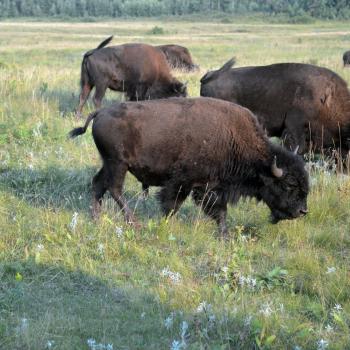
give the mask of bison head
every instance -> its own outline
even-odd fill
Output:
[[[233,58],[225,63],[220,69],[212,71],[207,72],[200,80],[201,84],[200,95],[204,97],[212,97],[227,100],[231,100],[232,84],[230,79],[226,79],[226,74],[232,67],[235,63],[235,59]]]
[[[169,83],[157,82],[150,87],[147,92],[147,96],[148,95],[150,99],[156,99],[174,97],[187,97],[187,83],[182,83],[177,80],[175,80]]]
[[[278,149],[272,161],[269,174],[259,175],[263,184],[260,190],[259,196],[270,208],[272,215],[272,222],[276,223],[281,220],[286,219],[293,219],[307,214],[307,197],[309,189],[308,180],[308,175],[305,169],[303,161],[301,157],[283,149]]]

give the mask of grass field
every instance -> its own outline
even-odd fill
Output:
[[[229,211],[230,242],[223,242],[216,237],[216,226],[188,199],[176,216],[168,220],[161,219],[153,188],[147,200],[140,199],[141,186],[131,175],[127,179],[125,193],[145,228],[137,232],[123,223],[122,216],[108,195],[100,222],[94,223],[89,216],[91,178],[101,165],[90,132],[74,141],[67,140],[67,132],[81,123],[74,119],[73,111],[78,102],[80,65],[83,53],[111,34],[115,35],[113,43],[144,42],[155,44],[177,43],[188,47],[202,71],[192,74],[174,72],[183,81],[188,79],[190,96],[199,96],[199,79],[208,69],[220,66],[234,55],[239,66],[291,61],[311,63],[331,68],[350,83],[350,71],[342,68],[341,54],[350,47],[349,23],[328,22],[305,25],[275,25],[263,23],[214,23],[165,21],[127,21],[95,23],[0,22],[0,350],[43,349],[296,349],[350,349],[350,179],[321,167],[312,167],[312,187],[309,199],[309,215],[303,219],[269,224],[269,208],[252,200],[244,200]],[[121,94],[109,93],[103,103],[124,99]],[[164,35],[150,35],[155,25],[164,29]],[[93,109],[91,102],[84,114]]]

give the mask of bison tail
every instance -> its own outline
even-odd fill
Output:
[[[102,48],[109,44],[113,38],[113,35],[109,37],[108,38],[101,42],[95,50],[97,50]]]
[[[104,47],[108,44],[110,43],[113,38],[113,35],[109,37],[103,41],[94,49],[87,51],[84,55],[83,61],[84,60],[88,57],[92,55],[95,51],[100,49]]]
[[[96,112],[91,113],[88,117],[86,121],[84,126],[83,127],[79,127],[74,129],[69,132],[69,138],[74,138],[85,133],[91,121],[95,118],[98,113],[98,111],[94,111]]]

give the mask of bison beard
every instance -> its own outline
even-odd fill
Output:
[[[116,104],[91,114],[83,127],[72,130],[70,136],[75,137],[85,132],[90,122],[94,119],[92,131],[95,143],[103,160],[103,166],[93,179],[93,216],[97,217],[100,211],[104,193],[108,190],[124,212],[126,221],[137,223],[123,195],[123,185],[125,176],[128,170],[141,182],[160,187],[159,197],[164,215],[174,214],[191,192],[195,203],[201,206],[205,213],[216,221],[222,235],[227,236],[226,215],[228,203],[236,203],[241,196],[249,196],[265,202],[271,210],[273,221],[296,218],[305,215],[307,211],[308,177],[301,157],[269,142],[253,115],[246,109],[229,102],[208,98],[172,98],[170,99]]]

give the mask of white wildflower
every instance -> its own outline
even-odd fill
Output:
[[[222,270],[225,275],[228,273],[229,269],[227,266],[223,266],[225,267],[222,267]]]
[[[284,311],[284,304],[282,303],[280,303],[280,312],[283,313]]]
[[[317,342],[317,350],[323,350],[327,349],[327,348],[329,344],[327,340],[321,339]]]
[[[117,238],[121,239],[122,237],[123,239],[123,232],[124,234],[123,229],[123,228],[119,226],[116,227],[116,232],[115,230]]]
[[[246,286],[251,289],[255,289],[255,288],[257,284],[257,280],[254,278],[250,276],[248,276],[246,277],[241,275],[239,278],[238,284],[242,286]]]
[[[20,329],[22,332],[26,332],[28,328],[28,319],[24,318],[22,318],[21,321]]]
[[[176,238],[171,232],[168,238],[169,241],[175,241],[176,239]]]
[[[245,327],[249,327],[251,323],[252,317],[250,314],[249,316],[247,316],[244,320],[244,325]]]
[[[210,312],[211,310],[211,304],[207,304],[207,303],[208,302],[204,301],[200,303],[197,308],[197,313],[206,312]]]
[[[90,337],[87,341],[87,343],[90,349],[93,350],[113,350],[113,344],[107,344],[97,343],[95,339],[91,338]]]
[[[74,232],[78,221],[78,213],[76,212],[74,212],[70,223],[69,226],[69,228],[72,229],[70,230]]]
[[[91,338],[90,337],[87,341],[88,346],[91,348],[95,346],[96,344],[96,343],[95,339]]]
[[[266,317],[270,316],[271,315],[273,311],[269,304],[267,303],[265,304],[264,304],[260,310],[260,314],[261,313]]]
[[[172,327],[173,323],[174,313],[172,313],[164,320],[164,324],[165,328],[169,330]]]
[[[302,350],[302,348],[301,347],[296,345],[297,346],[294,346],[293,350]]]
[[[181,341],[175,340],[174,340],[171,345],[171,350],[181,350],[182,346],[180,342]]]
[[[335,304],[334,309],[334,310],[339,311],[343,310],[342,309],[342,306],[339,304]]]
[[[34,129],[33,130],[33,136],[37,138],[41,136],[41,130],[40,130],[42,126],[42,123],[39,121],[36,125]]]
[[[245,284],[246,279],[245,278],[244,276],[240,276],[239,279],[238,283],[242,286],[246,285]]]
[[[216,318],[216,316],[214,315],[209,315],[209,319],[208,317],[209,322],[215,322]]]
[[[331,333],[335,330],[334,329],[330,324],[327,324],[325,328],[326,332]]]
[[[166,277],[167,277],[175,284],[181,283],[180,282],[182,278],[181,274],[178,272],[174,272],[170,270],[168,266],[161,271],[161,276]]]
[[[100,255],[104,255],[104,245],[101,243],[99,243],[97,249],[97,250]]]
[[[39,252],[43,250],[44,249],[44,245],[42,244],[38,244],[36,248],[37,252]]]
[[[143,311],[140,316],[142,320],[143,319],[144,319],[146,315],[145,311],[144,313]]]
[[[182,344],[185,345],[186,341],[185,342],[186,335],[188,328],[189,327],[187,322],[185,321],[183,321],[181,325],[181,334]]]
[[[336,270],[336,268],[334,267],[327,267],[327,269],[326,274],[330,274],[335,272]]]
[[[49,349],[51,349],[53,346],[55,342],[52,340],[48,340],[46,344],[46,347]]]
[[[257,282],[255,278],[248,277],[248,286],[253,289],[257,286],[256,285]]]

